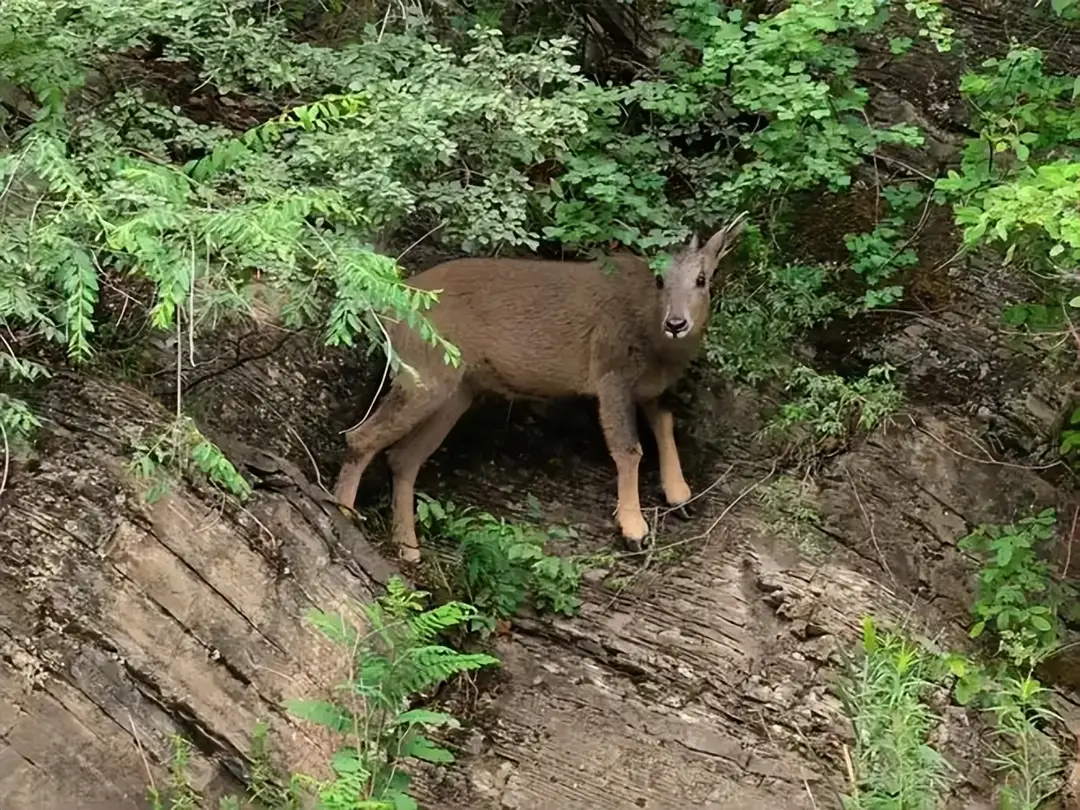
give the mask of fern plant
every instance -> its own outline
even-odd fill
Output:
[[[341,734],[345,743],[330,760],[334,776],[327,781],[309,780],[325,810],[407,810],[418,806],[409,793],[409,776],[401,764],[410,758],[436,763],[453,762],[453,753],[426,736],[431,730],[458,728],[458,721],[447,713],[410,707],[411,700],[455,675],[499,664],[497,659],[484,653],[463,653],[435,642],[440,635],[476,618],[476,608],[459,602],[450,602],[431,609],[425,609],[427,593],[408,589],[398,577],[389,581],[386,594],[361,609],[366,625],[362,630],[342,616],[315,610],[307,618],[326,637],[346,649],[355,664],[349,681],[340,686],[341,701],[311,700],[286,701],[291,713]]]
[[[251,495],[251,487],[216,445],[205,437],[190,418],[181,416],[172,421],[150,442],[136,442],[136,452],[129,469],[136,477],[152,482],[145,499],[152,504],[167,492],[171,474],[201,474],[214,485],[244,501]]]

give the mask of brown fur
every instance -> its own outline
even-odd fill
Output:
[[[710,285],[718,261],[731,250],[745,223],[741,214],[700,248],[696,237],[676,257],[660,285],[644,260],[626,253],[613,257],[614,271],[602,269],[601,262],[561,262],[524,259],[462,259],[437,265],[410,280],[415,288],[442,291],[427,316],[441,335],[460,349],[462,361],[457,369],[444,362],[442,350],[428,344],[402,322],[388,327],[391,343],[405,365],[371,418],[348,434],[348,451],[335,490],[336,499],[351,508],[363,471],[378,452],[386,448],[393,477],[394,536],[406,561],[420,558],[414,523],[414,483],[421,464],[435,451],[477,396],[488,391],[506,396],[547,397],[586,395],[598,398],[601,425],[618,473],[617,519],[623,536],[637,547],[648,536],[648,526],[640,511],[637,468],[641,455],[634,409],[638,405],[646,416],[659,446],[662,485],[668,502],[676,506],[690,499],[675,446],[671,413],[661,408],[658,399],[682,374],[699,349],[711,310]],[[666,333],[671,325],[682,330],[677,338]]]

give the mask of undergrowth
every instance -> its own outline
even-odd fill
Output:
[[[1055,580],[1044,556],[1048,542],[1055,537],[1056,511],[1050,508],[1007,525],[982,525],[959,541],[960,547],[974,554],[980,563],[975,601],[972,608],[976,621],[971,630],[972,637],[977,638],[986,633],[997,639],[997,651],[1018,667],[1030,667],[1051,656],[1061,644],[1064,617],[1070,612],[1075,612],[1076,590],[1067,583]]]
[[[416,516],[422,530],[428,537],[449,540],[455,545],[455,557],[459,557],[451,587],[480,612],[470,620],[470,629],[488,634],[494,630],[498,621],[511,618],[528,599],[536,609],[574,616],[580,605],[579,591],[582,565],[574,559],[545,553],[545,545],[555,539],[566,539],[577,535],[572,528],[553,527],[546,532],[527,524],[498,519],[486,512],[419,495]]]
[[[952,775],[945,759],[930,743],[930,735],[940,720],[927,704],[928,693],[935,688],[933,659],[917,645],[896,634],[879,633],[873,619],[863,619],[861,660],[854,664],[841,692],[855,730],[855,747],[850,756],[848,793],[842,799],[845,810],[938,810]]]
[[[971,636],[977,640],[992,635],[998,643],[975,658],[953,652],[935,653],[895,633],[879,634],[872,618],[864,618],[861,662],[852,668],[843,691],[856,732],[856,748],[851,767],[852,791],[845,799],[847,808],[942,808],[947,795],[940,755],[927,745],[938,719],[929,711],[927,696],[935,687],[948,685],[957,704],[982,712],[993,735],[986,764],[1000,775],[995,805],[1005,810],[1036,810],[1061,789],[1064,758],[1053,728],[1061,719],[1050,708],[1050,692],[1033,674],[1034,667],[1060,650],[1065,613],[1075,610],[1075,591],[1052,575],[1043,546],[1054,536],[1056,516],[1051,508],[1008,525],[982,525],[959,541],[962,548],[974,553],[979,562]]]

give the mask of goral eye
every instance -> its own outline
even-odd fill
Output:
[[[655,277],[656,285],[657,289],[663,289],[664,285],[664,281],[661,275],[656,275]]]
[[[706,278],[703,272],[697,276],[696,283],[697,287],[702,288],[706,286]]]

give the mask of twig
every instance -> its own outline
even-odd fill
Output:
[[[377,315],[373,315],[383,334],[386,344],[386,360],[384,367],[383,374],[378,388],[370,403],[366,413],[360,421],[351,427],[339,432],[339,435],[349,433],[357,429],[369,418],[384,387],[389,373],[391,361],[392,343],[388,332],[380,319]]]
[[[444,220],[424,234],[412,243],[403,251],[397,256],[396,261],[398,262],[415,247],[434,233],[444,227],[448,222],[448,220]]]
[[[178,423],[182,416],[182,382],[183,348],[182,315],[182,308],[177,308],[176,312],[177,324],[176,370],[176,418]]]
[[[715,529],[719,524],[734,508],[741,500],[769,480],[775,473],[779,460],[774,459],[769,472],[762,478],[756,482],[745,488],[740,493],[721,513],[703,533],[680,543],[685,542],[689,542],[698,539],[703,539],[708,540]],[[678,544],[670,544],[673,546]]]
[[[857,794],[858,790],[856,778],[853,764],[847,744],[843,744],[842,748],[846,769],[852,790]]]
[[[779,460],[774,460],[772,467],[765,477],[743,489],[740,493],[721,513],[710,525],[705,531],[697,535],[660,546],[652,544],[645,550],[613,555],[618,559],[623,559],[645,555],[645,563],[628,579],[623,587],[619,589],[606,606],[604,610],[609,610],[630,586],[635,581],[648,570],[657,553],[686,545],[697,540],[705,539],[707,542],[712,533],[719,524],[734,508],[741,500],[768,480],[775,472]],[[708,547],[706,542],[703,548]]]
[[[1070,566],[1073,546],[1076,538],[1076,532],[1078,520],[1080,517],[1080,504],[1074,510],[1074,514],[1068,538],[1068,544],[1066,558],[1062,577],[1066,579]],[[2,493],[2,486],[0,486],[0,493]]]
[[[156,792],[157,789],[151,768],[136,727],[130,711],[128,713],[129,721],[134,739],[145,768],[152,791]]]
[[[705,495],[723,482],[734,468],[735,464],[733,462],[722,475],[715,480],[708,486],[683,503],[678,505],[669,507],[663,510],[657,510],[657,519],[680,509],[686,506]]]
[[[899,584],[889,565],[885,559],[878,542],[873,522],[868,513],[861,499],[853,477],[846,463],[843,467],[854,493],[856,501],[862,514],[863,520],[882,567],[889,576],[893,583],[894,589],[899,589]]]
[[[978,463],[1000,466],[1028,471],[1034,471],[1050,469],[1064,464],[1059,460],[1045,465],[1023,465],[1001,461],[992,458],[980,459],[957,450],[935,434],[920,426],[911,415],[907,415],[915,429],[931,438],[949,451],[962,458]],[[991,456],[990,452],[968,436],[967,438],[979,447],[987,456]]]
[[[0,438],[3,442],[4,459],[2,473],[0,476],[0,496],[1,498],[6,488],[10,465],[10,449],[5,425],[0,420]]]
[[[286,427],[292,434],[300,444],[312,465],[316,480],[317,486],[324,491],[327,491],[323,484],[318,466],[310,450],[294,427],[290,424],[286,423]]]
[[[876,158],[883,161],[894,164],[933,183],[936,178],[931,176],[920,170],[904,162],[894,158],[889,157],[885,155],[875,153]]]
[[[804,776],[803,781],[804,787],[809,798],[812,806],[813,810],[817,810],[817,806],[815,798],[811,790],[807,779]]]

